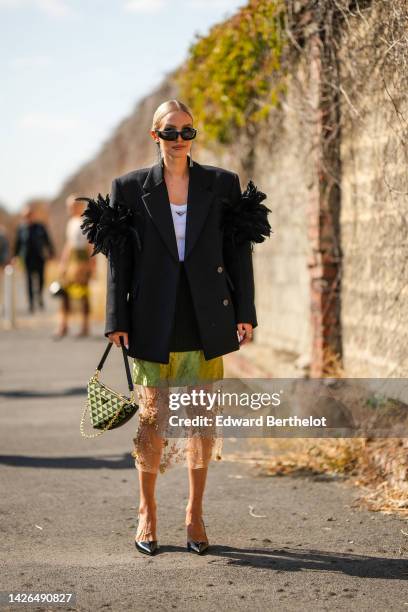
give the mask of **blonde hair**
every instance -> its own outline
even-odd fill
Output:
[[[69,194],[65,201],[66,203],[66,209],[67,209],[69,213],[77,212],[85,210],[86,204],[86,202],[82,201],[76,201],[75,197],[76,198],[81,196],[79,194],[74,192],[74,193]]]
[[[190,115],[190,116],[193,123],[193,117],[191,109],[184,103],[176,99],[172,99],[166,101],[159,105],[155,112],[153,116],[152,125],[152,130],[159,129],[161,123],[164,118],[168,113],[179,110],[183,111]]]

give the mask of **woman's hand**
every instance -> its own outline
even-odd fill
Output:
[[[109,334],[108,333],[108,338],[111,342],[115,343],[116,346],[119,347],[121,346],[120,341],[120,336],[123,336],[124,344],[127,349],[129,348],[128,343],[128,333],[126,332],[120,331],[116,331]]]
[[[252,331],[253,329],[252,324],[248,323],[238,323],[237,326],[238,333],[240,337],[240,346],[241,346],[252,341],[253,332]]]

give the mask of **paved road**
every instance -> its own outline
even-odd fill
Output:
[[[373,610],[408,610],[408,575],[406,521],[396,517],[361,511],[352,507],[358,492],[341,482],[315,478],[268,478],[257,475],[256,466],[247,460],[253,451],[242,441],[225,440],[223,461],[210,465],[204,517],[212,548],[210,554],[199,558],[185,550],[184,509],[187,498],[187,473],[181,465],[158,477],[158,491],[160,554],[152,559],[138,554],[133,544],[138,499],[137,476],[130,454],[134,422],[91,441],[80,438],[79,423],[85,396],[85,385],[106,345],[100,327],[94,328],[94,337],[84,340],[67,339],[53,343],[45,314],[40,316],[32,326],[26,316],[16,331],[0,331],[1,503],[1,542],[3,561],[0,590],[23,591],[72,591],[77,593],[77,605],[62,609],[127,611],[187,609],[192,610]],[[114,347],[104,369],[106,382],[126,386],[119,350]]]

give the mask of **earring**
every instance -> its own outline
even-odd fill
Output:
[[[191,151],[191,147],[190,149],[189,158],[190,156],[189,166],[192,167],[193,165],[193,161]]]
[[[159,141],[155,141],[157,142],[158,162],[161,166],[163,169],[164,165],[164,160],[161,154],[161,150],[160,146]]]

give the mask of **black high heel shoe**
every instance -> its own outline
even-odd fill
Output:
[[[197,554],[202,554],[209,549],[209,545],[208,541],[199,541],[188,539],[187,540],[187,550],[194,552]],[[205,525],[203,519],[201,518],[202,523],[205,530]]]
[[[151,555],[155,554],[158,550],[159,548],[158,541],[156,540],[148,541],[150,540],[136,540],[135,538],[135,543],[136,549],[142,553],[146,554]],[[138,522],[140,519],[140,514],[138,517]]]

